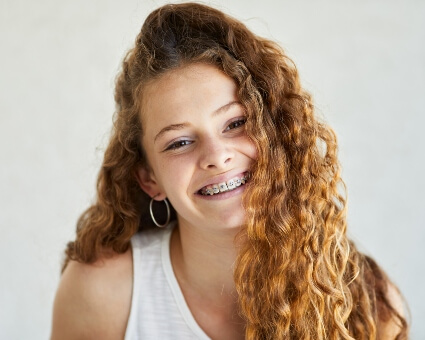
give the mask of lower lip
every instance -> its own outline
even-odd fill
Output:
[[[224,192],[225,193],[210,195],[203,195],[196,193],[195,195],[199,198],[211,201],[218,200],[224,200],[240,194],[244,191],[245,187],[248,183],[243,185],[242,185],[233,190]]]

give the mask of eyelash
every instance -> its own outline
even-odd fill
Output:
[[[239,119],[238,119],[232,122],[226,127],[225,131],[228,131],[229,130],[238,128],[244,125],[246,121],[246,118],[241,118]],[[231,126],[233,125],[237,125],[232,128],[230,129],[228,128]]]
[[[193,142],[189,140],[179,140],[172,143],[166,147],[164,151],[171,151],[176,150],[188,145],[192,144]],[[225,129],[224,131],[228,131],[240,128],[241,127],[245,124],[246,120],[246,118],[241,118],[231,122]]]
[[[192,142],[188,140],[182,140],[171,143],[169,146],[168,145],[164,151],[173,150],[175,150],[185,146],[191,144]]]

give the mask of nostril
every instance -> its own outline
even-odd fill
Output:
[[[211,169],[227,167],[231,164],[234,157],[233,151],[229,148],[226,147],[222,147],[218,145],[214,145],[214,147],[204,148],[201,150],[203,151],[200,156],[200,164],[201,168],[211,170]]]

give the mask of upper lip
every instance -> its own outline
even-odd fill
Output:
[[[205,183],[206,184],[201,185],[196,192],[196,193],[203,188],[210,185],[217,184],[225,182],[227,183],[230,180],[236,177],[240,178],[245,175],[246,171],[241,171],[243,172],[226,173],[209,178]]]

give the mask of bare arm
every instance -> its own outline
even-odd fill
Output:
[[[51,340],[83,339],[124,339],[125,332],[130,310],[132,289],[132,263],[131,250],[125,253],[100,260],[93,264],[84,264],[71,261],[64,272],[57,292],[54,304]]]
[[[387,283],[386,297],[388,301],[393,308],[395,312],[393,313],[383,312],[381,307],[380,309],[378,305],[379,320],[377,325],[378,335],[378,339],[384,340],[389,339],[407,339],[407,331],[403,332],[401,331],[407,327],[405,319],[406,317],[404,301],[400,293],[396,287],[390,282]],[[398,314],[402,319],[402,320],[398,318],[395,313]],[[401,332],[401,336],[399,338],[397,337]]]

